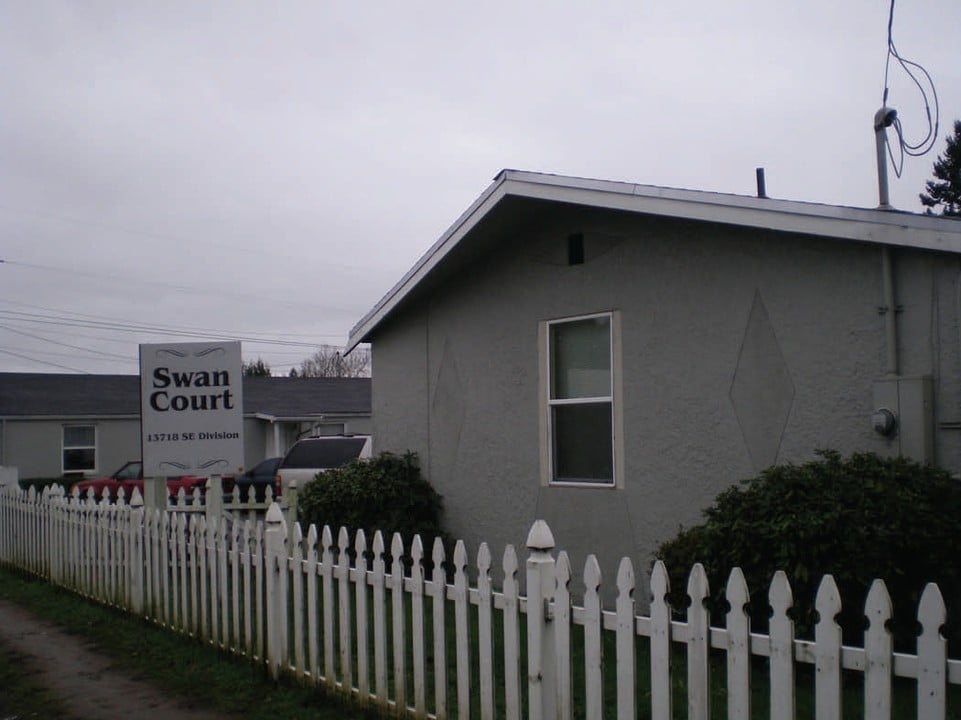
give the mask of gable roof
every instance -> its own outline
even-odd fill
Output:
[[[690,220],[893,246],[961,253],[961,221],[898,211],[846,207],[589,179],[503,169],[480,196],[450,227],[385,296],[352,328],[348,341],[348,351],[369,340],[372,332],[415,290],[453,257],[485,233],[484,226],[501,227],[528,206],[555,203]]]
[[[95,375],[28,373],[0,373],[0,417],[115,417],[140,416],[140,390],[139,375]],[[371,411],[370,378],[321,378],[243,377],[244,412],[279,419],[311,418],[321,415],[369,415]]]

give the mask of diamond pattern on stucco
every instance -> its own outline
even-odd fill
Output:
[[[758,471],[775,463],[782,438],[793,403],[795,391],[794,384],[760,293],[756,291],[742,342],[730,392],[730,399],[755,470]]]
[[[451,472],[457,455],[466,412],[465,393],[454,352],[449,338],[445,338],[435,386],[432,393],[430,426],[432,462],[437,464],[435,469],[446,472]]]

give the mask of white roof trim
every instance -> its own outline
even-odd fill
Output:
[[[961,253],[961,221],[911,213],[845,207],[625,183],[511,170],[503,170],[481,195],[433,245],[401,279],[351,330],[348,340],[348,351],[367,340],[367,336],[406,296],[505,196],[516,196],[645,214],[919,249]]]

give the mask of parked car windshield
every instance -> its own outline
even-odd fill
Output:
[[[327,438],[306,439],[296,443],[290,450],[282,463],[280,467],[293,468],[333,468],[340,467],[359,456],[367,439],[366,437],[331,437]]]

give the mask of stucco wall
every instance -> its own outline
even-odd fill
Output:
[[[542,220],[537,233],[508,237],[467,271],[433,289],[430,298],[413,302],[376,332],[373,339],[373,406],[375,450],[417,450],[427,475],[445,499],[447,527],[474,550],[486,540],[498,554],[507,542],[521,548],[532,520],[544,517],[578,568],[587,551],[598,553],[604,573],[612,578],[619,556],[627,554],[645,571],[657,544],[698,519],[717,492],[773,462],[804,461],[818,448],[888,452],[893,445],[872,431],[873,386],[884,370],[885,346],[880,250],[875,246],[721,227],[707,224],[605,215],[561,209]],[[538,324],[544,320],[619,309],[622,321],[625,476],[622,489],[544,487],[539,482]],[[933,376],[939,420],[956,420],[959,395],[958,260],[941,254],[895,251],[902,374]],[[942,429],[936,434],[936,460],[955,471],[961,469],[960,430]],[[586,264],[566,265],[566,237],[584,231]]]
[[[126,462],[140,458],[141,448],[140,421],[134,418],[121,419],[73,420],[68,421],[57,419],[6,420],[3,425],[3,464],[18,468],[19,478],[44,477],[57,477],[61,475],[62,430],[63,424],[89,424],[97,427],[97,467],[93,475],[109,475]],[[244,418],[245,466],[250,468],[265,458],[273,449],[273,432],[270,423],[252,418]],[[368,434],[372,431],[370,418],[352,418],[343,421],[344,432]],[[285,439],[284,450],[297,439],[296,434]]]
[[[112,473],[127,461],[139,459],[140,451],[140,425],[137,419],[73,420],[68,422],[61,420],[7,420],[6,424],[5,450],[6,464],[17,467],[21,478],[42,477],[59,477],[62,473],[62,429],[65,424],[89,424],[97,427],[97,466],[95,474],[104,475]]]

